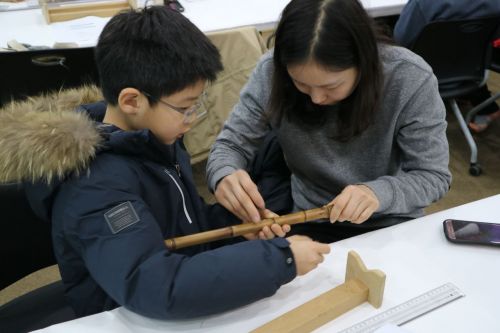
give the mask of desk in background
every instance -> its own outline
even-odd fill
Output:
[[[201,333],[215,332],[222,333],[247,332],[264,324],[343,282],[348,250],[354,250],[358,252],[368,268],[382,269],[387,275],[384,299],[381,309],[376,309],[365,303],[318,329],[314,332],[336,332],[448,282],[455,284],[466,296],[407,323],[404,327],[414,333],[441,332],[482,332],[500,332],[500,248],[477,245],[458,245],[447,242],[443,233],[442,221],[449,218],[490,222],[500,222],[500,194],[488,198],[434,214],[388,228],[341,241],[331,245],[332,251],[321,266],[308,275],[296,279],[283,287],[273,296],[233,311],[200,319],[180,321],[160,321],[146,318],[121,308],[53,326],[39,331],[47,333],[90,333],[99,332],[114,333],[133,332],[164,333],[168,332]]]
[[[24,52],[0,52],[0,107],[12,100],[60,89],[80,86],[84,83],[98,83],[98,78],[93,55],[93,48],[97,42],[98,37],[109,18],[87,17],[69,21],[47,24],[40,8],[5,12],[0,12],[0,47],[7,46],[7,42],[14,39],[19,42],[37,46],[53,47],[55,43],[76,44],[47,50]],[[236,90],[236,94],[228,95],[226,89],[222,94],[211,98],[218,101],[215,112],[211,112],[213,118],[217,118],[217,124],[222,125],[239,95],[239,91],[248,78],[248,74],[257,61],[253,54],[244,53],[243,59],[252,58],[253,64],[241,62],[235,66],[227,66],[234,60],[242,60],[238,53],[244,51],[237,44],[245,43],[245,39],[238,41],[233,37],[240,27],[255,27],[268,36],[279,18],[281,12],[290,0],[254,0],[250,1],[236,0],[180,0],[185,7],[184,14],[211,38],[218,34],[216,45],[222,54],[225,71],[219,77],[218,83],[228,75],[238,78],[238,85],[231,83],[231,92]],[[194,162],[205,159],[213,139],[206,140],[204,136],[214,137],[218,131],[214,126],[199,124],[186,137],[185,144],[196,149],[190,149]],[[364,5],[373,16],[391,15],[399,12],[407,0],[362,0]],[[143,7],[145,0],[138,0],[138,6]],[[203,148],[199,147],[199,142],[204,142]],[[230,85],[225,78],[223,85]],[[197,140],[190,140],[195,137],[202,138]],[[164,0],[153,0],[157,3]],[[199,130],[203,126],[207,130]],[[244,75],[236,74],[243,71]]]
[[[254,26],[261,30],[273,29],[283,9],[290,0],[180,0],[185,8],[184,15],[188,18],[204,32],[224,30],[245,26]],[[109,18],[94,20],[95,29],[78,30],[82,25],[90,24],[88,20],[76,20],[59,23],[47,24],[40,9],[29,9],[17,11],[0,12],[0,47],[5,47],[7,42],[14,39],[20,42],[35,45],[45,45],[51,47],[57,42],[76,42],[82,47],[95,45],[100,31]],[[368,12],[375,17],[394,15],[399,13],[408,0],[361,0]],[[74,34],[69,33],[72,29],[76,30]],[[139,1],[139,5],[145,2]]]

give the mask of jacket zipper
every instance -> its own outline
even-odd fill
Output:
[[[180,169],[180,165],[177,163],[175,164],[174,165],[176,170],[179,178],[182,178],[181,175]]]
[[[179,191],[181,195],[182,199],[184,212],[187,219],[190,224],[192,224],[192,220],[188,212],[187,208],[184,194],[179,184],[169,171],[166,169],[164,169],[164,172],[173,180]],[[179,171],[176,166],[176,169],[179,173]]]

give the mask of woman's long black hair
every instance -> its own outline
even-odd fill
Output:
[[[390,41],[377,32],[375,23],[368,15],[358,0],[292,0],[284,10],[275,34],[274,65],[270,105],[272,119],[279,121],[284,117],[291,121],[301,125],[319,126],[325,122],[325,109],[338,109],[338,133],[332,133],[332,137],[341,141],[347,141],[366,130],[374,119],[380,100],[383,77],[377,42]],[[313,103],[308,95],[301,92],[296,88],[287,71],[288,66],[304,64],[311,61],[328,70],[339,71],[354,67],[358,70],[358,83],[349,97],[334,106],[320,106]]]

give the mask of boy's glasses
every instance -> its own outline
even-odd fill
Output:
[[[173,105],[158,98],[156,101],[167,106],[172,109],[184,115],[184,120],[182,121],[186,124],[189,124],[202,117],[207,114],[207,108],[206,110],[205,105],[207,94],[205,90],[193,105],[187,108],[181,108]],[[148,97],[154,99],[149,93],[143,92],[144,95]]]

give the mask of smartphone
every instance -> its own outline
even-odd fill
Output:
[[[487,245],[500,246],[500,224],[496,223],[491,223],[472,221],[466,221],[460,220],[448,219],[443,222],[444,232],[447,239],[451,242],[467,244],[482,244]]]
[[[182,5],[178,0],[164,0],[164,5],[168,6],[169,8],[173,10],[181,13],[184,12],[185,8]]]

